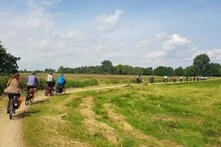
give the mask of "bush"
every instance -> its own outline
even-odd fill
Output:
[[[7,76],[0,76],[0,94],[2,94],[3,93],[5,88],[6,88],[6,85],[9,79],[9,77]]]
[[[95,79],[89,79],[91,80],[86,80],[82,81],[78,80],[71,80],[67,81],[66,86],[68,88],[75,87],[75,88],[79,87],[83,87],[92,86],[98,85],[98,81]]]

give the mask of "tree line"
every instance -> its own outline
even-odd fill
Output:
[[[43,71],[37,71],[39,72],[43,72],[50,73],[48,72],[56,73],[54,72],[63,73],[68,73],[73,74],[71,73],[78,74],[105,74],[126,75],[145,75],[166,76],[221,76],[221,65],[218,63],[214,63],[210,61],[210,59],[207,54],[201,54],[196,56],[193,60],[193,64],[192,65],[185,68],[181,67],[175,68],[163,66],[159,66],[155,68],[149,67],[146,68],[142,67],[135,67],[128,65],[124,65],[120,64],[116,66],[114,66],[110,60],[105,60],[101,62],[101,65],[97,66],[84,66],[75,68],[67,67],[60,66],[58,70],[52,69],[46,69]]]
[[[101,62],[101,65],[93,66],[84,66],[75,68],[69,67],[65,67],[61,66],[56,70],[57,69],[48,68],[44,70],[36,70],[35,72],[58,73],[64,73],[85,74],[105,74],[126,75],[145,75],[166,76],[221,76],[221,65],[218,63],[214,63],[210,61],[210,59],[207,54],[201,54],[196,56],[193,60],[193,64],[190,66],[184,68],[180,66],[180,67],[176,68],[164,66],[159,66],[155,68],[149,67],[135,67],[128,65],[124,65],[120,64],[116,66],[114,66],[110,60],[105,60]],[[20,57],[16,57],[6,52],[6,48],[2,45],[0,40],[0,75],[10,74],[13,73],[18,72],[18,68],[17,61],[20,60]],[[26,70],[20,70],[20,72],[32,72],[25,69]]]

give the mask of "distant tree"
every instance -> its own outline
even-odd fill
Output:
[[[111,61],[107,60],[105,60],[101,62],[101,68],[103,71],[103,73],[107,73],[112,74],[114,73],[114,68]]]
[[[174,74],[174,69],[171,67],[167,67],[166,72],[166,74],[164,75],[173,76]]]
[[[197,75],[197,71],[195,67],[193,66],[188,66],[190,67],[186,67],[184,74],[186,76],[196,76]]]
[[[56,72],[55,69],[49,68],[47,69],[45,69],[44,72],[49,73],[55,73]]]
[[[174,75],[174,71],[172,67],[168,67],[160,66],[154,69],[154,75],[161,76],[166,76],[164,75],[169,76],[170,76]]]
[[[209,72],[208,70],[209,76],[221,76],[221,65],[217,63],[210,63],[209,68]]]
[[[197,55],[194,59],[193,62],[193,66],[194,66],[198,75],[204,76],[208,76],[209,67],[210,61],[210,59],[207,54],[199,54],[201,55]]]
[[[175,69],[175,75],[178,76],[183,76],[184,74],[184,70],[181,66]]]
[[[62,66],[60,66],[58,70],[58,73],[63,73],[64,71],[64,67]]]
[[[152,75],[153,73],[153,68],[151,67],[147,67],[149,68],[145,68],[144,71],[144,75]]]
[[[144,75],[144,71],[145,69],[141,67],[135,67],[134,70],[135,74],[140,75]]]
[[[43,70],[36,70],[33,72],[38,73],[43,73]]]
[[[123,70],[122,68],[123,74],[128,75],[134,75],[135,74],[134,69],[132,66],[127,65],[123,65]]]
[[[0,42],[0,74],[3,75],[8,74],[12,74],[18,72],[18,68],[17,61],[20,60],[20,57],[15,57],[9,53],[6,52],[6,48],[3,48],[5,47],[1,44],[1,40]]]
[[[115,74],[117,74],[122,75],[123,73],[123,66],[124,65],[120,64],[116,66],[115,69]]]

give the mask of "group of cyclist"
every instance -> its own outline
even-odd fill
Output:
[[[10,113],[12,110],[14,98],[16,97],[19,105],[21,104],[21,97],[20,99],[22,86],[21,82],[20,75],[19,73],[15,73],[9,80],[6,86],[8,87],[3,91],[8,95],[9,101],[8,99],[7,113]],[[34,94],[37,89],[39,85],[38,79],[35,72],[32,72],[28,77],[27,81],[26,94],[26,101],[27,99],[27,94],[28,96],[31,92],[33,94],[32,98],[34,98]],[[62,93],[65,85],[66,81],[63,74],[62,74],[58,76],[56,89],[56,93]],[[49,73],[46,80],[47,82],[47,89],[53,89],[55,85],[55,81],[53,77],[52,73]],[[49,94],[51,94],[50,92]]]
[[[45,93],[46,97],[48,95],[53,95],[54,88],[55,84],[55,81],[52,73],[49,73],[47,77],[47,86],[48,84],[47,91]],[[56,92],[57,93],[62,93],[64,89],[64,84],[65,86],[66,81],[63,74],[62,73],[59,77],[58,75],[56,90],[55,88]]]

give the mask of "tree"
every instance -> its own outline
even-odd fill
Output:
[[[58,70],[58,73],[63,73],[64,71],[64,67],[62,66],[60,66]]]
[[[149,68],[145,68],[144,71],[144,75],[152,75],[153,73],[153,68],[151,67],[147,67]]]
[[[184,74],[184,75],[189,76],[196,76],[197,74],[196,68],[193,66],[188,66],[190,67],[186,67]]]
[[[49,73],[55,73],[56,72],[55,69],[49,68],[47,69],[45,69],[44,72]]]
[[[209,66],[209,73],[208,71],[209,75],[210,76],[221,76],[221,65],[217,63],[211,63]]]
[[[172,67],[168,67],[160,66],[154,69],[154,75],[161,76],[166,76],[164,75],[169,76],[170,76],[174,75],[174,71]]]
[[[204,76],[208,76],[209,67],[210,61],[210,59],[207,54],[199,54],[201,55],[197,55],[194,59],[193,62],[193,66],[194,66],[198,75]]]
[[[111,61],[107,60],[105,60],[101,62],[101,67],[104,73],[106,73],[113,74],[114,72],[114,68]]]
[[[123,65],[121,64],[117,65],[115,68],[116,74],[122,75],[123,71]]]
[[[181,66],[175,69],[175,75],[178,76],[183,76],[184,72],[184,70]]]
[[[20,60],[20,57],[15,57],[9,53],[6,52],[6,48],[3,48],[5,47],[1,44],[1,40],[0,42],[0,74],[3,75],[8,74],[12,74],[18,72],[18,68],[17,61]]]

